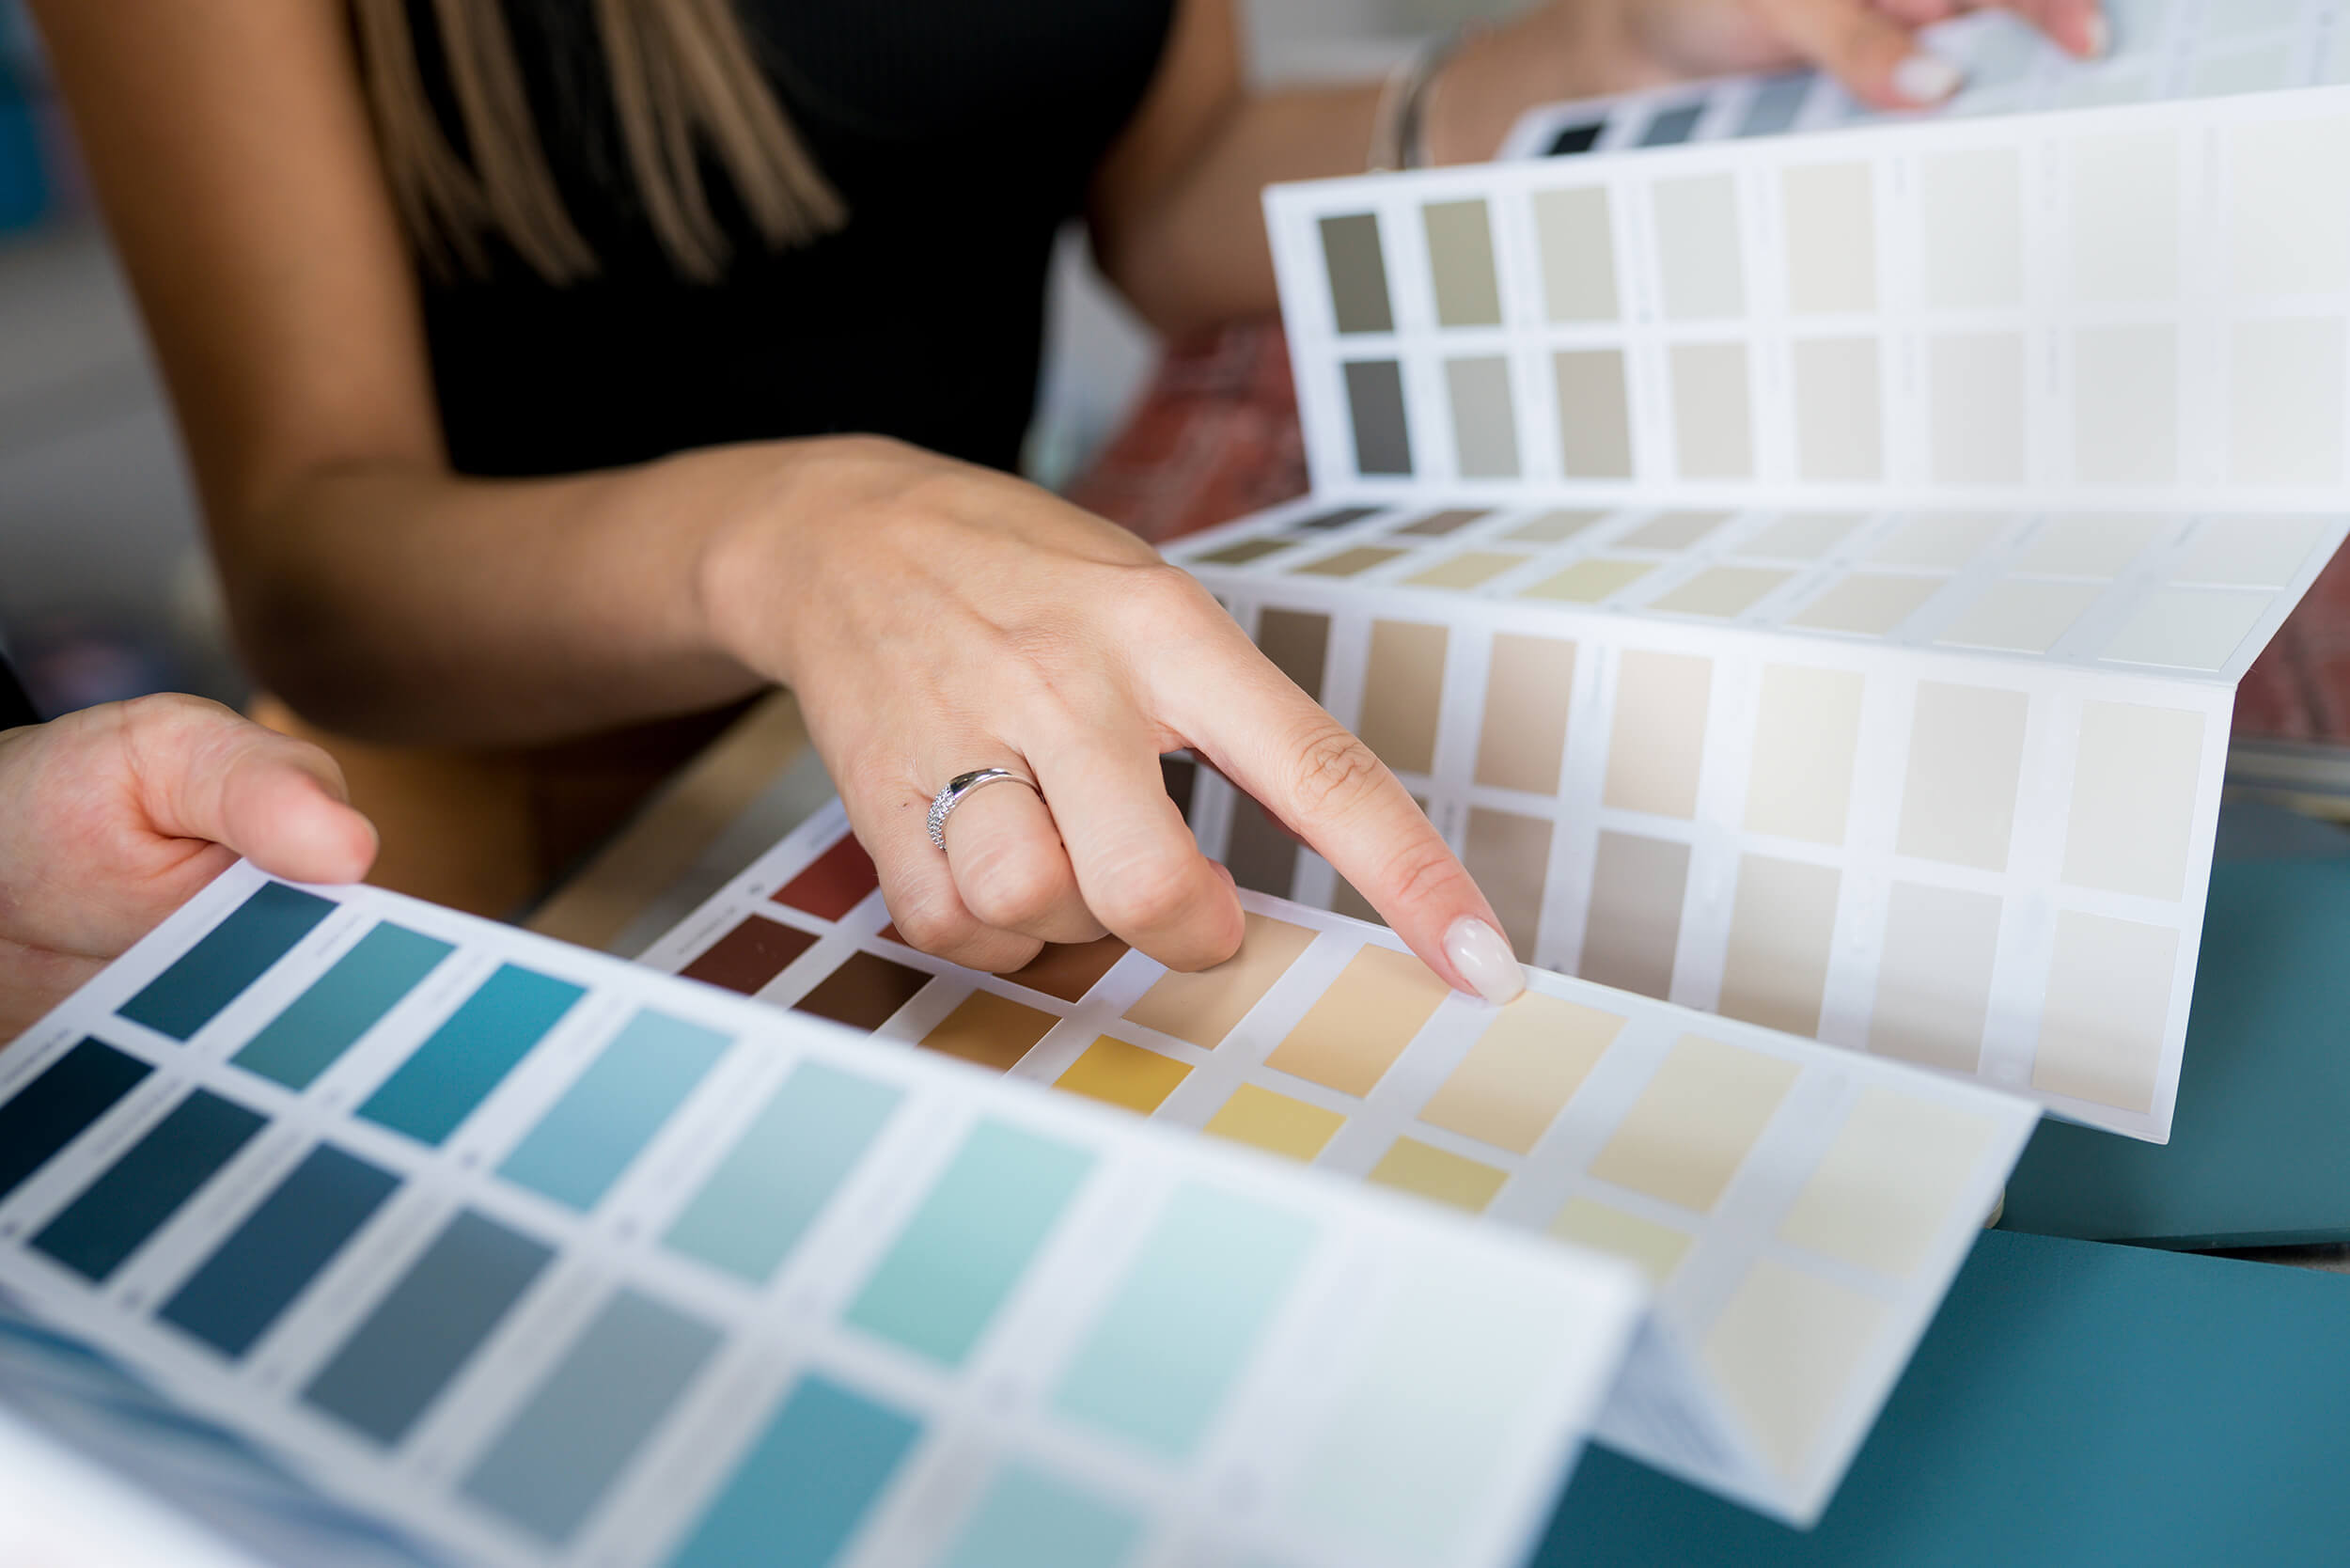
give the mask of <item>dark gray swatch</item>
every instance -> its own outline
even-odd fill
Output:
[[[1394,360],[1346,362],[1343,370],[1354,431],[1357,469],[1362,474],[1409,475],[1413,468],[1399,364]]]
[[[1376,214],[1361,213],[1324,217],[1319,223],[1337,329],[1340,333],[1382,333],[1393,330],[1393,321]]]

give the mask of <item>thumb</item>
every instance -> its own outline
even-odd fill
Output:
[[[134,703],[126,728],[147,811],[159,834],[218,842],[274,875],[321,884],[355,882],[366,875],[378,849],[377,834],[368,820],[347,804],[347,792],[339,768],[325,751],[251,723],[220,705],[186,697]]]
[[[1761,8],[1790,45],[1815,61],[1862,102],[1880,109],[1921,108],[1939,103],[1953,94],[1964,81],[1960,68],[1921,48],[1913,31],[1881,12],[1868,0],[1763,0]]]

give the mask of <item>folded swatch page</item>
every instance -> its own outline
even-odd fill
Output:
[[[239,866],[0,1056],[0,1291],[151,1380],[171,1398],[446,1560],[496,1565],[1106,1568],[1130,1564],[1492,1566],[1523,1560],[1635,1341],[1646,1291],[1636,1270],[1605,1256],[1457,1223],[1432,1210],[614,960],[371,889],[299,889]],[[1995,1105],[1980,1106],[1982,1167],[1995,1184],[2014,1152]],[[1954,1259],[1937,1232],[1917,1264],[1937,1290]]]
[[[1633,1262],[1655,1286],[1657,1306],[1596,1430],[1608,1444],[1794,1523],[1823,1508],[1989,1210],[2038,1113],[2015,1097],[1564,977],[1536,973],[1529,995],[1500,1010],[1451,992],[1382,928],[1251,893],[1241,954],[1202,975],[1174,974],[1114,939],[1054,949],[1014,975],[985,976],[914,951],[900,939],[838,802],[818,812],[650,949],[640,961],[787,1007],[1281,1157],[1346,1182],[1406,1192],[1485,1220],[1483,1234],[1523,1231]]]

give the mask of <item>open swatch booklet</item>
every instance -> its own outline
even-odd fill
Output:
[[[1533,116],[1517,163],[1280,187],[1267,200],[1315,492],[1177,548],[1273,659],[1380,752],[1462,854],[1533,964],[1529,994],[1498,1011],[1442,987],[1331,872],[1210,771],[1170,759],[1167,787],[1246,891],[1243,951],[1207,974],[1175,974],[1110,939],[984,976],[905,947],[837,803],[812,817],[631,964],[371,889],[296,889],[239,867],[0,1057],[0,1290],[414,1541],[423,1559],[494,1564],[1496,1567],[1523,1560],[1587,1437],[1800,1527],[1825,1508],[2043,1111],[2160,1141],[2175,1096],[2236,681],[2340,543],[2350,424],[2350,89],[2178,100],[2277,55],[2282,86],[2330,69],[2331,6],[2124,7],[2116,59],[2070,75],[2025,52],[1966,109],[2141,97],[2138,106],[1825,129],[1837,95],[1811,78],[1721,84]]]

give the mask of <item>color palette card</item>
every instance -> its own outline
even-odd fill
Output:
[[[0,1287],[350,1503],[457,1561],[504,1565],[1503,1565],[1520,1560],[1627,1353],[1644,1294],[1634,1270],[1299,1170],[608,958],[369,889],[305,890],[236,868],[0,1057]]]
[[[1929,47],[1966,73],[1961,91],[1929,117],[1955,118],[2254,92],[2350,82],[2350,21],[2338,0],[2103,0],[2112,43],[2097,61],[2077,61],[2021,22],[2006,15],[1968,17],[1929,31]],[[1817,71],[1729,78],[1608,98],[1545,105],[1524,115],[1504,141],[1500,158],[1554,157],[1828,130],[1919,115],[1872,110]]]
[[[1535,973],[1528,995],[1501,1010],[1451,992],[1382,928],[1249,892],[1241,953],[1204,974],[1174,974],[1114,939],[1051,949],[1017,974],[986,976],[915,951],[898,939],[866,856],[831,803],[646,952],[643,962],[841,1024],[1262,1152],[1368,1188],[1392,1188],[1455,1210],[1465,1231],[1524,1233],[1631,1262],[1655,1284],[1657,1303],[1596,1430],[1610,1445],[1780,1518],[1808,1523],[1826,1500],[1986,1215],[2038,1115],[2028,1101],[1563,976]]]

